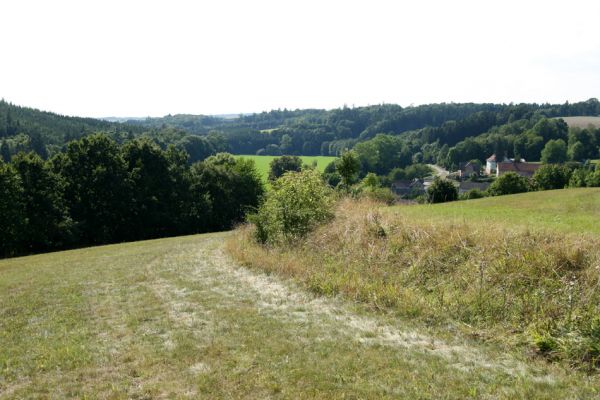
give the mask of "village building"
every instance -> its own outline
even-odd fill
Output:
[[[497,166],[497,157],[495,153],[488,158],[487,157],[486,162],[485,173],[488,175],[492,175],[496,174]],[[508,161],[505,157],[504,161]]]
[[[461,180],[463,179],[467,179],[473,176],[478,176],[480,171],[480,168],[478,163],[469,161],[469,162],[459,164],[458,176]]]
[[[498,177],[508,172],[514,172],[523,177],[531,178],[537,169],[541,167],[541,164],[537,163],[517,162],[511,161],[498,163],[497,162],[496,175]]]

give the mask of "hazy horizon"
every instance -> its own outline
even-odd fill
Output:
[[[227,1],[196,5],[185,1],[159,2],[76,1],[62,0],[50,3],[28,0],[3,5],[8,18],[0,27],[0,33],[5,39],[4,57],[10,61],[0,64],[0,97],[12,103],[66,115],[100,118],[159,117],[170,114],[220,115],[261,112],[276,109],[318,108],[323,109],[391,103],[405,106],[435,103],[558,103],[583,101],[600,95],[600,38],[596,32],[600,3],[582,0],[570,2],[568,7],[557,1],[447,2],[426,0],[413,5],[387,1],[355,2],[331,1],[327,2]]]

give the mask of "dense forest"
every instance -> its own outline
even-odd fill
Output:
[[[252,161],[222,153],[190,165],[185,152],[170,145],[165,151],[147,138],[139,138],[120,145],[104,134],[94,134],[68,143],[65,150],[44,161],[36,152],[18,153],[9,163],[0,162],[0,257],[100,244],[229,229],[236,223],[242,221],[247,212],[257,207],[263,192],[263,185]]]

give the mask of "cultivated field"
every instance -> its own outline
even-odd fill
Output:
[[[245,155],[235,155],[236,159],[242,157],[251,159],[255,161],[257,168],[266,183],[268,177],[269,171],[269,165],[272,160],[279,157],[277,156],[267,156]],[[300,156],[304,164],[312,165],[316,160],[317,164],[317,169],[322,172],[323,172],[326,166],[330,163],[336,159],[336,157],[318,156]]]
[[[600,116],[592,117],[594,116],[577,116],[573,117],[561,117],[570,127],[575,127],[586,128],[591,125],[595,127],[600,127]]]

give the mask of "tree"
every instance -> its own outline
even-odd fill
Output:
[[[571,177],[571,170],[565,166],[553,164],[548,164],[540,167],[535,172],[532,179],[538,189],[543,190],[562,189],[568,184]]]
[[[330,188],[324,183],[319,173],[314,170],[306,170],[299,172],[290,172],[273,183],[273,187],[267,194],[265,201],[254,215],[250,219],[256,227],[255,237],[261,243],[292,242],[304,237],[317,226],[333,218],[333,201]]]
[[[431,203],[440,203],[445,202],[454,201],[458,199],[458,190],[454,184],[449,180],[436,177],[431,185],[427,190],[428,198]]]
[[[499,177],[490,185],[488,189],[488,193],[492,196],[506,195],[520,193],[528,191],[530,186],[528,179],[521,176],[513,172],[507,172]]]
[[[575,161],[580,161],[584,159],[585,159],[587,152],[584,146],[581,142],[577,141],[573,145],[569,147],[568,152],[568,156],[570,160]]]
[[[48,156],[45,144],[40,134],[36,132],[34,133],[29,134],[30,142],[30,146],[31,150],[35,152],[39,155],[45,160]]]
[[[3,139],[1,146],[0,144],[0,158],[3,162],[7,163],[11,161],[11,157],[10,150],[8,144],[5,139],[4,141]]]
[[[587,129],[573,128],[569,130],[568,140],[568,144],[570,151],[577,143],[581,143],[581,147],[576,150],[581,154],[577,154],[577,158],[571,158],[578,161],[584,159],[592,159],[597,158],[598,154],[597,147],[599,143],[596,137],[594,129]]]
[[[273,159],[270,164],[270,168],[268,178],[270,181],[274,181],[280,177],[285,173],[289,171],[299,172],[302,168],[302,159],[297,156],[284,156]]]
[[[0,256],[12,256],[20,253],[22,241],[27,239],[24,233],[24,229],[26,222],[26,217],[21,180],[12,165],[0,162]]]
[[[291,135],[285,134],[281,137],[280,144],[280,146],[279,146],[282,153],[286,154],[290,152],[293,144]]]
[[[37,252],[60,248],[71,243],[70,231],[71,223],[63,196],[63,185],[59,176],[53,174],[48,165],[37,153],[31,152],[27,154],[19,153],[13,158],[12,163],[20,178],[23,189],[23,198],[25,210],[27,217],[27,222],[23,229],[24,234],[27,239],[26,248],[28,252]]]
[[[278,145],[274,144],[270,144],[266,146],[265,150],[265,154],[268,155],[280,156],[282,153]]]
[[[53,170],[63,176],[65,187],[65,198],[80,239],[79,244],[100,244],[124,240],[127,229],[125,223],[130,212],[131,202],[131,193],[128,175],[127,166],[116,143],[105,134],[94,134],[69,143],[65,153],[60,153],[52,159]]]
[[[175,187],[176,180],[172,173],[171,164],[166,151],[164,151],[149,139],[136,139],[122,146],[121,153],[127,168],[131,197],[127,200],[131,201],[130,211],[126,217],[127,239],[144,239],[177,234],[179,230],[177,225],[178,217],[183,211],[184,206],[177,196],[178,192]]]
[[[352,150],[350,150],[342,153],[341,157],[337,160],[336,165],[336,170],[340,175],[344,186],[348,187],[354,182],[357,177],[360,170],[360,162],[357,153]]]
[[[212,143],[206,137],[194,135],[188,135],[179,142],[179,146],[180,146],[187,152],[189,156],[188,160],[190,164],[201,161],[210,156],[216,153],[215,149]]]
[[[192,193],[196,196],[205,196],[210,206],[210,212],[207,216],[207,229],[212,231],[229,229],[236,224],[243,221],[246,213],[255,210],[258,206],[264,193],[264,189],[261,178],[257,171],[253,160],[243,158],[235,159],[231,154],[220,153],[206,159],[202,162],[194,164],[191,169]]]
[[[561,163],[567,161],[567,147],[565,141],[561,139],[557,139],[555,140],[549,140],[546,144],[544,148],[541,153],[541,161],[546,164],[551,163]]]

